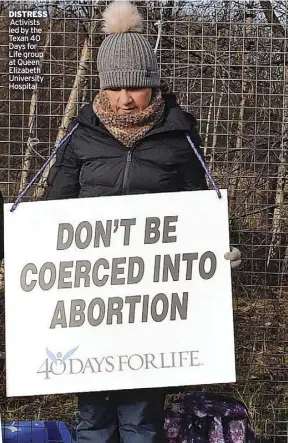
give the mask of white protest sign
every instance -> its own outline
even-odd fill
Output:
[[[214,191],[205,191],[93,198],[23,203],[11,214],[11,204],[5,204],[5,293],[6,315],[7,396],[20,396],[45,394],[231,382],[235,381],[235,365],[230,263],[223,256],[229,249],[227,194],[224,189],[220,200]]]

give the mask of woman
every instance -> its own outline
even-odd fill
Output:
[[[204,171],[186,138],[188,134],[197,148],[200,144],[200,139],[192,116],[182,111],[175,100],[163,97],[160,88],[160,80],[156,57],[148,41],[142,34],[142,19],[135,6],[127,2],[113,2],[104,13],[105,31],[109,34],[100,47],[97,60],[101,88],[92,105],[83,107],[77,120],[78,125],[67,143],[61,146],[55,163],[49,175],[45,199],[56,199],[181,191],[207,189]],[[163,426],[164,392],[160,389],[141,389],[106,393],[85,393],[79,395],[79,410],[81,422],[77,430],[78,443],[110,443],[160,443],[164,441]],[[239,264],[239,251],[226,258],[234,259],[233,264]]]

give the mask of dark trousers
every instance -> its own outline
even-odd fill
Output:
[[[164,404],[165,396],[163,390],[159,389],[141,389],[137,390],[127,390],[111,392],[89,393],[78,394],[78,407],[81,421],[77,429],[77,443],[164,443],[164,435],[163,431],[164,419]]]

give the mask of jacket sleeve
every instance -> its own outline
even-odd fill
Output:
[[[186,160],[180,168],[179,174],[181,183],[180,186],[181,190],[187,191],[194,190],[207,190],[208,188],[206,180],[205,171],[203,167],[195,153],[187,140],[188,149],[187,154]],[[203,153],[201,147],[201,139],[197,130],[195,126],[192,126],[189,135],[201,157],[204,159]]]
[[[78,197],[80,190],[79,176],[81,168],[81,160],[77,157],[73,148],[73,142],[70,140],[60,147],[56,155],[56,160],[49,173],[47,180],[47,185],[43,199],[46,200],[69,199]]]

